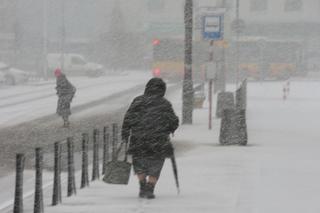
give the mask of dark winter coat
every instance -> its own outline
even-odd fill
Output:
[[[171,157],[173,150],[169,135],[175,131],[179,124],[179,120],[173,110],[171,103],[163,97],[166,90],[166,84],[159,78],[153,78],[147,83],[144,94],[135,98],[129,108],[125,115],[122,127],[122,139],[126,141],[130,138],[130,143],[128,153],[133,155],[135,157],[154,157],[158,158]]]
[[[76,89],[68,80],[64,74],[61,74],[56,80],[56,89],[58,97],[57,112],[58,115],[63,116],[69,116],[71,113],[70,107],[70,103],[71,103],[73,98],[76,91]]]

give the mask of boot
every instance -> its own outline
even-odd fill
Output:
[[[155,186],[153,184],[149,183],[147,183],[145,189],[145,197],[148,199],[154,199],[155,197],[154,192],[154,188]]]
[[[144,179],[145,180],[140,181],[142,180],[139,181],[140,187],[139,197],[141,198],[145,198],[146,196],[146,180]]]

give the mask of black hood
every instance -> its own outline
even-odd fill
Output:
[[[150,96],[154,96],[163,97],[165,95],[166,89],[166,83],[160,78],[153,78],[149,80],[149,81],[146,85],[145,92],[144,90],[144,95]]]

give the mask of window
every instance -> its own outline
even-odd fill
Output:
[[[164,10],[165,4],[165,0],[148,0],[147,6],[148,6],[149,11],[154,12],[160,11]]]
[[[284,10],[288,12],[295,11],[300,11],[302,10],[303,4],[302,0],[287,0],[285,1]]]
[[[268,8],[268,0],[251,0],[250,9],[252,11],[266,11]]]

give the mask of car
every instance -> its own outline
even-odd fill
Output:
[[[11,67],[8,65],[2,62],[0,62],[0,83],[8,85],[14,85],[27,82],[31,76],[32,75],[28,72],[15,68]]]
[[[104,69],[102,65],[96,63],[88,62],[83,55],[73,53],[63,54],[63,59],[64,65],[63,72],[68,75],[73,76],[81,76],[96,77],[100,76],[104,74]],[[62,56],[60,53],[49,53],[47,56],[48,70],[50,71],[51,75],[55,69],[60,68],[61,68]]]

